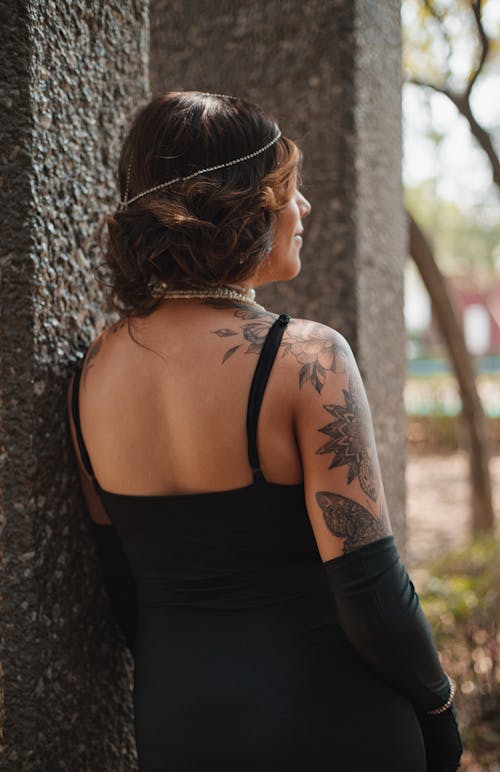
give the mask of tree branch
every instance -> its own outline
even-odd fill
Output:
[[[439,31],[447,46],[447,53],[446,57],[448,68],[447,74],[450,75],[450,68],[449,63],[452,51],[451,41],[444,23],[445,14],[440,14],[435,7],[431,0],[423,0],[424,5],[428,11],[438,23]]]
[[[470,75],[468,84],[465,91],[465,95],[469,99],[474,84],[484,65],[488,56],[490,47],[489,40],[483,27],[481,12],[481,0],[472,0],[471,6],[474,16],[480,41],[481,45],[481,52],[479,62],[474,72]]]
[[[470,130],[475,139],[486,154],[490,163],[493,179],[496,185],[500,187],[500,161],[495,149],[490,135],[476,120],[472,112],[469,100],[469,96],[467,93],[461,94],[450,92],[445,93],[454,104],[458,110],[466,119],[469,125]]]
[[[449,89],[445,86],[441,86],[434,84],[430,82],[424,81],[416,77],[406,77],[404,82],[411,84],[419,86],[423,88],[429,88],[437,92],[449,97],[450,93]]]
[[[468,83],[463,92],[456,92],[445,85],[441,86],[420,79],[416,77],[407,77],[405,82],[425,88],[429,88],[448,97],[460,113],[468,121],[470,131],[488,158],[491,167],[493,179],[496,185],[500,187],[500,160],[493,144],[490,133],[483,128],[475,119],[470,104],[470,97],[473,86],[484,66],[490,50],[489,40],[484,30],[481,15],[481,0],[472,0],[471,5],[481,43],[481,51],[478,65],[470,76]],[[440,14],[432,7],[430,0],[423,0],[425,5],[437,20],[441,20]]]

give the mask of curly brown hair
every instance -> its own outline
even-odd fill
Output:
[[[293,141],[283,135],[263,152],[243,162],[207,172],[145,195],[129,205],[104,216],[98,228],[97,239],[112,275],[107,309],[133,316],[147,316],[162,300],[158,281],[164,289],[193,287],[205,288],[237,283],[252,276],[272,248],[274,225],[300,179],[302,152]],[[130,163],[128,199],[163,182],[249,154],[271,141],[276,136],[276,122],[260,106],[243,98],[210,95],[196,91],[172,91],[157,96],[135,113],[121,151],[118,170],[121,199],[125,197],[128,168]]]

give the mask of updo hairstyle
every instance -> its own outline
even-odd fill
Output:
[[[107,309],[133,316],[148,316],[161,301],[165,289],[207,289],[241,282],[253,275],[273,247],[273,226],[300,181],[302,153],[293,141],[282,135],[277,141],[258,155],[230,166],[210,171],[150,193],[104,217],[98,228],[98,243],[111,270],[111,281]],[[160,183],[247,155],[267,144],[276,136],[277,128],[273,119],[258,105],[241,98],[209,95],[195,91],[172,91],[158,96],[136,112],[121,151],[118,170],[121,199],[125,198],[129,161],[131,170],[127,200]]]

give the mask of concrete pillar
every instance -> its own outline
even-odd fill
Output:
[[[401,53],[399,0],[375,3],[370,0],[275,0],[271,2],[240,0],[189,0],[151,0],[151,81],[153,93],[173,89],[195,89],[242,95],[259,103],[276,118],[283,132],[299,143],[304,152],[303,191],[314,207],[306,221],[301,274],[295,279],[259,289],[259,301],[275,311],[323,322],[339,330],[348,340],[357,359],[370,401],[388,506],[398,544],[404,556],[406,420],[403,403],[405,368],[405,338],[403,318],[403,272],[406,244],[401,175]]]
[[[98,0],[13,0],[0,8],[2,120],[0,124],[1,205],[0,232],[1,309],[0,342],[0,467],[2,614],[1,658],[3,701],[2,770],[60,770],[129,772],[135,768],[135,747],[132,734],[131,663],[110,615],[70,450],[66,410],[66,394],[70,365],[104,324],[103,291],[95,280],[100,257],[93,239],[99,218],[118,198],[115,174],[118,153],[131,110],[148,95],[148,0],[105,3]]]

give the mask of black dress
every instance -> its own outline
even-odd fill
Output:
[[[412,704],[363,662],[338,623],[336,609],[306,509],[303,484],[287,485],[268,482],[260,471],[256,443],[257,420],[265,386],[289,316],[283,313],[270,328],[259,358],[250,390],[247,417],[248,455],[254,478],[252,485],[218,492],[161,496],[123,495],[104,491],[95,479],[80,429],[77,406],[74,415],[81,455],[109,516],[118,533],[138,587],[138,623],[134,683],[135,732],[141,772],[370,772],[426,772],[425,753],[420,727]],[[78,396],[79,368],[74,387]]]

